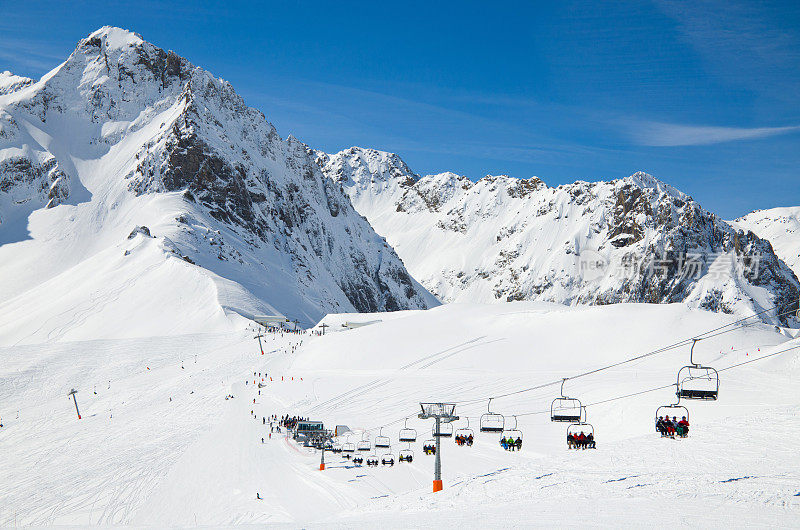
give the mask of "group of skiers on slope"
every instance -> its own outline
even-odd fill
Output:
[[[251,327],[247,328],[251,331],[258,332],[271,333],[282,336],[285,334],[290,334],[301,335],[308,334],[306,330],[300,329],[287,329],[282,327],[272,326],[265,326],[261,327]]]
[[[522,441],[521,437],[517,437],[516,440],[511,436],[509,434],[508,438],[501,437],[500,444],[505,450],[510,451],[521,450],[522,446]]]
[[[593,433],[590,432],[587,436],[582,430],[579,434],[568,433],[567,436],[568,449],[577,449],[596,448],[596,444]]]
[[[288,429],[292,429],[296,427],[297,423],[300,421],[308,421],[308,418],[298,417],[296,416],[290,417],[286,415],[279,420],[279,425],[284,427]]]
[[[473,434],[466,435],[468,436],[462,435],[455,435],[455,443],[460,446],[473,446]]]
[[[671,419],[667,416],[659,417],[656,421],[656,430],[660,433],[662,437],[669,437],[674,438],[676,434],[680,437],[683,438],[687,436],[689,431],[689,422],[684,415],[680,421],[678,421],[676,415]]]

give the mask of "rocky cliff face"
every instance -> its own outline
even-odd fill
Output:
[[[443,301],[539,300],[573,304],[606,304],[622,302],[684,303],[714,311],[746,314],[779,304],[786,311],[797,306],[800,284],[790,269],[775,254],[769,242],[748,231],[737,230],[676,189],[643,172],[612,182],[582,182],[551,188],[537,178],[524,180],[502,176],[488,176],[474,183],[451,173],[419,177],[393,155],[356,147],[333,155],[318,154],[316,159],[328,176],[345,187],[355,206],[396,249],[414,276]],[[789,325],[790,316],[773,313],[764,319]]]
[[[282,139],[260,111],[249,108],[226,81],[216,78],[176,54],[162,50],[128,31],[105,27],[80,42],[71,57],[37,83],[3,73],[0,84],[0,244],[34,239],[36,247],[49,244],[73,266],[97,251],[124,240],[134,227],[145,226],[156,236],[169,239],[166,247],[218,277],[234,281],[248,293],[246,307],[236,307],[236,300],[223,300],[222,306],[239,311],[279,311],[309,324],[330,311],[384,311],[431,307],[439,302],[413,280],[393,250],[355,210],[341,188],[325,177],[315,162],[315,153],[295,138]],[[64,242],[48,241],[47,229],[36,229],[37,210],[62,205],[46,223],[68,222],[77,225],[75,238],[93,238],[73,245],[74,252],[57,251]],[[24,292],[25,285],[6,286],[10,294]],[[43,276],[59,274],[57,266]],[[28,287],[40,280],[30,279]]]
[[[800,207],[785,207],[754,211],[747,215],[733,221],[729,224],[741,230],[750,231],[769,241],[778,257],[784,261],[793,271],[796,275],[800,276]]]

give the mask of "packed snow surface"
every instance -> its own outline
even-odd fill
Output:
[[[120,324],[117,338],[51,337],[50,342],[0,346],[0,449],[0,526],[65,524],[171,526],[269,524],[292,527],[430,527],[587,526],[641,527],[663,512],[678,526],[711,527],[800,527],[800,461],[796,457],[799,403],[800,341],[757,322],[698,342],[694,358],[721,371],[718,402],[684,402],[691,411],[691,432],[686,440],[663,439],[653,431],[656,407],[674,402],[674,388],[642,392],[674,383],[677,370],[689,361],[688,347],[681,347],[566,382],[564,393],[581,399],[597,435],[597,450],[567,451],[564,425],[549,422],[549,405],[560,392],[559,385],[511,394],[628,359],[734,322],[733,317],[672,305],[627,304],[573,308],[547,303],[520,302],[485,305],[452,304],[426,311],[406,312],[362,328],[326,334],[265,334],[263,356],[251,329],[187,333],[162,327],[162,336],[128,337]],[[351,440],[389,435],[394,456],[407,445],[398,443],[398,430],[406,424],[418,431],[413,463],[376,468],[356,467],[335,454],[326,453],[327,471],[318,471],[320,455],[270,431],[261,418],[273,414],[298,414],[353,429]],[[421,444],[430,437],[431,422],[417,419],[420,401],[455,401],[460,419],[454,427],[474,429],[476,444],[468,449],[443,439],[443,492],[431,494],[433,457],[422,455]],[[492,408],[523,433],[523,451],[507,453],[498,445],[498,434],[478,433],[479,418],[493,395]],[[380,320],[381,314],[344,315],[346,321]],[[67,394],[74,387],[83,419],[79,420]],[[785,353],[727,370],[730,366],[780,351]]]

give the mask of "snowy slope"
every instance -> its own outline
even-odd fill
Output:
[[[639,393],[674,382],[677,370],[688,360],[687,348],[680,348],[567,382],[564,391],[581,399],[597,432],[598,450],[575,453],[565,449],[565,425],[551,423],[547,415],[558,385],[493,399],[492,409],[516,420],[525,440],[522,453],[507,453],[497,445],[497,435],[478,433],[473,448],[457,447],[451,440],[443,442],[444,492],[430,493],[433,461],[420,452],[431,423],[416,418],[419,400],[458,400],[457,413],[476,430],[486,399],[611,364],[733,322],[733,317],[688,308],[683,304],[574,307],[544,303],[518,302],[487,305],[452,304],[423,312],[407,312],[371,326],[324,336],[267,335],[263,357],[249,333],[200,334],[0,347],[0,416],[4,425],[0,430],[0,525],[98,524],[171,526],[269,524],[291,527],[464,527],[597,525],[639,527],[667,506],[679,515],[676,525],[709,528],[752,526],[796,527],[800,518],[800,462],[795,458],[800,402],[796,381],[800,367],[800,344],[762,324],[746,325],[698,343],[695,358],[722,371],[719,402],[690,402],[692,430],[687,440],[662,439],[652,430],[655,407],[675,400],[672,388]],[[392,439],[394,456],[402,446],[396,439],[404,417],[418,432],[414,463],[369,469],[356,467],[329,453],[327,471],[318,472],[319,455],[269,431],[260,418],[272,414],[307,414],[330,425],[343,424],[373,440],[381,431]],[[83,417],[79,422],[66,392],[76,387]],[[726,371],[732,365],[785,349],[783,354]],[[254,373],[262,372],[264,388],[253,387]]]
[[[796,275],[800,276],[800,207],[783,207],[756,211],[735,220],[731,224],[744,230],[749,230],[770,242],[776,254],[794,271]]]
[[[415,278],[445,302],[540,300],[569,304],[604,304],[622,302],[685,302],[691,306],[729,313],[746,314],[775,305],[796,307],[800,284],[788,267],[777,258],[767,242],[748,232],[739,232],[683,193],[643,172],[613,182],[582,182],[551,188],[536,177],[525,180],[503,176],[487,176],[474,183],[451,172],[419,178],[394,154],[368,149],[352,148],[333,155],[317,152],[317,161],[327,176],[344,187],[357,210],[393,245]],[[787,318],[770,315],[766,320],[791,324]],[[752,255],[758,255],[758,267],[753,267]]]
[[[171,52],[165,52],[127,31],[106,26],[81,41],[67,60],[35,83],[6,73],[0,76],[0,312],[0,342],[34,342],[57,335],[68,339],[109,336],[84,330],[73,336],[48,323],[31,335],[20,335],[25,319],[52,316],[64,307],[78,308],[97,299],[119,299],[118,316],[141,322],[150,311],[140,302],[174,304],[173,312],[193,318],[212,313],[214,318],[196,323],[197,329],[220,330],[219,313],[283,313],[310,325],[330,311],[384,311],[430,307],[439,303],[411,278],[394,252],[353,209],[346,195],[321,174],[306,146],[292,137],[282,140],[260,112],[246,106],[230,85]],[[186,283],[200,283],[203,297],[170,298]],[[147,284],[141,279],[151,265],[162,272],[161,282]],[[95,271],[117,269],[111,284]],[[128,292],[127,285],[138,285],[139,293]],[[22,309],[40,306],[35,314]]]

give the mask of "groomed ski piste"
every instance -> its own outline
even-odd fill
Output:
[[[752,319],[694,310],[679,304],[572,307],[543,303],[520,302],[488,305],[451,304],[430,310],[368,315],[329,315],[325,335],[265,333],[260,351],[253,324],[236,315],[199,333],[120,338],[109,337],[117,326],[124,336],[124,322],[107,326],[104,339],[0,346],[0,526],[98,525],[167,526],[268,525],[317,528],[508,527],[794,527],[800,526],[800,421],[800,338]],[[391,438],[395,466],[357,467],[337,454],[325,453],[327,469],[319,471],[320,453],[268,428],[261,419],[273,414],[305,417],[353,429],[352,442],[385,434]],[[706,337],[695,346],[695,360],[719,370],[719,400],[680,402],[690,410],[690,432],[686,439],[663,438],[653,429],[656,407],[675,402],[676,372],[689,362],[690,337]],[[476,433],[473,447],[459,447],[450,439],[442,439],[443,492],[432,493],[434,457],[423,455],[422,444],[430,438],[432,421],[418,419],[419,402],[456,402],[457,428],[469,425]],[[565,423],[550,422],[550,404],[561,392],[559,380],[568,377],[563,393],[581,399],[596,435],[597,449],[567,450]],[[522,451],[504,451],[497,433],[481,433],[477,427],[491,397],[491,408],[523,433]],[[413,463],[398,463],[398,433],[406,422],[417,431]],[[344,331],[343,322],[375,322]],[[68,392],[76,388],[80,421]]]

